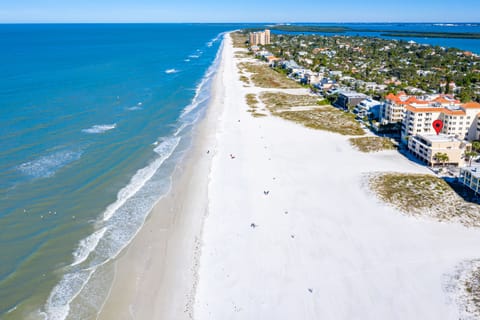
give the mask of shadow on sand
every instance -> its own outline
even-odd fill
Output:
[[[456,177],[444,177],[443,179],[464,201],[476,204],[480,204],[480,195],[476,194],[475,193],[474,191],[465,186],[460,182],[458,180]]]

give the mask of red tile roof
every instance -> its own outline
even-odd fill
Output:
[[[469,101],[471,102],[468,102],[462,105],[464,108],[469,109],[480,109],[480,103],[473,101]]]

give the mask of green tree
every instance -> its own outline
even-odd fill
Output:
[[[449,160],[449,158],[447,154],[446,153],[442,153],[438,152],[434,155],[434,160],[436,160],[438,162],[442,163],[443,167]]]
[[[469,166],[471,166],[471,164],[472,160],[479,154],[475,151],[471,150],[464,152],[465,157],[469,162]]]
[[[480,141],[476,141],[472,142],[472,150],[478,152],[480,152]]]

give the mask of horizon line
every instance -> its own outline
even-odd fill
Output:
[[[391,23],[414,24],[436,24],[434,23],[443,24],[480,24],[480,22],[467,21],[463,22],[445,21],[427,21],[429,22],[421,21],[416,22],[414,21],[369,21],[365,22],[355,21],[335,21],[323,22],[319,21],[315,22],[309,22],[307,21],[301,22],[245,22],[241,21],[233,22],[186,21],[159,22],[153,21],[19,21],[1,22],[0,20],[0,25],[15,24],[189,24],[187,23],[194,24],[325,24],[329,23],[336,24],[360,24],[379,23],[384,24]]]

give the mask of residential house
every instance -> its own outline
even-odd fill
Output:
[[[360,117],[367,117],[371,119],[379,119],[380,109],[382,105],[383,104],[379,101],[369,98],[364,100],[363,100],[358,104],[355,107],[353,111],[356,114]]]
[[[475,192],[476,194],[480,194],[480,167],[473,166],[469,166],[460,169],[460,173],[458,179],[458,181]]]
[[[356,92],[354,91],[340,91],[337,99],[334,103],[335,106],[339,108],[346,109],[353,107],[360,103],[362,101],[368,98],[365,94]]]

